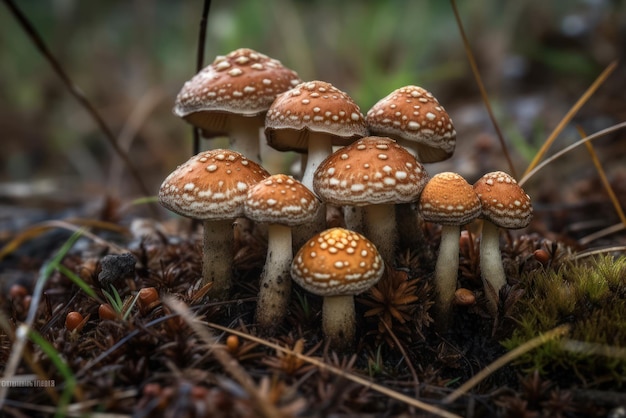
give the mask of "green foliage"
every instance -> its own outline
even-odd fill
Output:
[[[568,340],[553,340],[522,356],[519,361],[530,369],[536,369],[542,372],[556,372],[573,373],[572,378],[587,381],[602,378],[619,385],[625,383],[626,369],[626,357],[620,347],[626,347],[626,261],[626,257],[615,258],[603,256],[586,263],[574,263],[566,265],[557,271],[536,271],[522,278],[522,285],[526,287],[527,294],[519,303],[512,315],[518,326],[511,337],[502,342],[507,349],[513,349],[526,341],[563,323],[569,323],[572,327]],[[573,350],[573,346],[582,348]]]

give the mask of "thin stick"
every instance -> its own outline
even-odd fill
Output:
[[[568,333],[570,329],[568,323],[555,328],[528,341],[508,352],[491,363],[446,397],[441,401],[445,404],[451,403],[466,393],[496,371],[510,362],[524,354],[550,341]]]
[[[199,27],[198,40],[198,46],[196,60],[196,73],[202,70],[204,66],[204,58],[206,38],[207,24],[211,4],[211,0],[204,0],[202,14]],[[193,143],[192,155],[197,155],[200,151],[200,130],[194,126],[192,127]]]
[[[71,94],[88,113],[96,123],[103,134],[118,156],[123,160],[132,176],[133,176],[142,193],[147,197],[152,194],[143,180],[139,172],[130,159],[128,155],[119,145],[115,136],[96,109],[89,101],[80,90],[70,79],[65,71],[60,64],[52,54],[35,28],[28,19],[14,3],[13,0],[3,0],[17,21],[39,51],[46,59]],[[158,212],[155,205],[151,203],[150,207],[154,215],[158,217]]]
[[[535,168],[550,146],[578,111],[604,82],[615,69],[617,66],[617,61],[613,61],[598,77],[566,114],[546,140],[529,165],[524,173],[523,178],[527,177],[531,171]]]
[[[612,247],[608,247],[598,248],[577,253],[569,257],[568,256],[568,260],[572,260],[572,261],[598,254],[605,254],[613,252],[626,252],[626,246],[614,246]],[[621,223],[616,225],[624,227]]]
[[[461,20],[455,0],[450,0],[460,34],[462,38],[469,63],[473,74],[481,95],[482,99],[495,130],[501,146],[504,155],[507,161],[511,175],[515,178],[517,178],[516,171],[509,153],[502,133],[494,115],[491,105],[473,54]]]
[[[426,403],[370,381],[357,375],[347,372],[327,364],[319,360],[262,339],[237,330],[221,326],[221,325],[209,322],[203,322],[207,326],[252,341],[281,352],[291,355],[317,367],[337,375],[394,399],[427,412],[436,416],[451,418],[460,418],[460,416],[437,407]]]
[[[593,146],[591,142],[585,142],[585,145],[588,151],[595,166],[601,181],[620,219],[624,226],[626,226],[626,217],[618,199],[617,198],[612,188],[600,161],[599,160]],[[582,139],[587,136],[585,132],[581,126],[577,126],[577,129]]]
[[[582,139],[556,153],[539,164],[526,174],[517,182],[521,187],[524,184],[541,169],[560,157],[584,143],[593,140],[597,139],[603,136],[621,129],[626,128],[626,122],[623,122],[604,129]]]

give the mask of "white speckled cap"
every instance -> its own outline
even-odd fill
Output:
[[[474,188],[482,204],[482,217],[490,221],[500,227],[511,229],[517,229],[527,227],[531,220],[533,211],[530,198],[511,176],[506,173],[501,171],[486,174],[482,177],[474,184]]]
[[[366,120],[371,135],[387,136],[396,140],[402,145],[417,149],[418,157],[421,162],[428,163],[441,161],[451,157],[454,151],[456,142],[456,132],[448,114],[431,93],[419,86],[409,85],[396,90],[376,103],[367,113]]]
[[[159,191],[159,202],[166,208],[185,217],[202,220],[222,220],[243,216],[243,205],[250,187],[269,176],[268,172],[259,165],[237,152],[223,149],[217,149],[199,153],[180,166],[167,177],[162,184]]]
[[[311,191],[298,181],[284,174],[275,174],[261,181],[249,189],[247,199],[244,206],[244,215],[255,222],[280,224],[290,226],[302,225],[314,220],[321,205],[320,200]]]
[[[235,114],[252,117],[264,114],[278,95],[302,82],[295,72],[285,67],[277,60],[248,48],[240,48],[224,56],[219,56],[209,65],[184,84],[176,99],[176,103],[173,112],[180,117],[210,133],[223,131],[225,114]]]
[[[295,255],[292,263],[291,274],[294,281],[306,290],[317,295],[324,296],[355,295],[368,289],[378,282],[384,273],[384,263],[375,246],[363,236],[355,232],[341,228],[331,228],[316,235],[306,242],[300,250]]]
[[[479,216],[481,212],[481,203],[477,195],[472,186],[461,175],[451,172],[442,172],[432,177],[424,188],[421,194],[419,204],[419,211],[422,215],[424,220],[444,225],[463,225],[468,223]]]
[[[266,114],[265,129],[268,144],[277,150],[306,152],[308,141],[307,131],[325,133],[333,136],[333,145],[347,145],[356,139],[367,135],[366,121],[358,106],[349,95],[326,82],[320,81],[311,81],[302,83],[278,96]]]
[[[330,204],[341,205],[361,206],[384,203],[406,203],[416,201],[428,179],[428,175],[423,166],[405,149],[399,145],[392,139],[380,137],[365,137],[348,146],[340,149],[328,157],[322,162],[315,172],[313,183],[314,189],[317,195]]]

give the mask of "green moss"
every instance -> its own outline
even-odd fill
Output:
[[[518,303],[512,314],[516,327],[511,336],[502,342],[505,348],[512,349],[532,338],[566,322],[571,325],[571,331],[566,339],[552,341],[522,356],[518,361],[526,368],[561,376],[568,379],[574,378],[585,384],[602,381],[606,384],[621,385],[626,382],[626,280],[626,257],[613,258],[607,255],[584,262],[572,263],[562,266],[559,270],[537,271],[523,277],[521,284],[526,290],[526,294]]]

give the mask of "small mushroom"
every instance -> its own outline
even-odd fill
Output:
[[[365,222],[364,234],[375,244],[383,259],[392,266],[395,259],[395,247],[397,243],[397,231],[394,204],[417,201],[422,190],[428,180],[428,176],[422,165],[405,149],[391,139],[380,137],[366,137],[338,150],[323,161],[315,172],[314,188],[319,197],[329,204],[363,207]]]
[[[233,261],[233,234],[232,225],[235,218],[243,216],[243,207],[249,188],[270,175],[260,166],[237,152],[223,149],[216,149],[197,154],[173,171],[163,182],[159,191],[159,202],[168,209],[182,216],[203,221],[204,231],[203,266],[203,279],[201,285],[213,283],[208,293],[213,296],[224,297],[231,286]]]
[[[307,291],[323,297],[323,330],[332,347],[339,350],[348,348],[353,342],[355,335],[356,317],[353,296],[367,290],[380,280],[384,272],[384,263],[375,246],[363,236],[353,231],[341,228],[331,228],[312,237],[295,255],[291,268],[291,274],[294,281]]]
[[[419,210],[425,221],[442,224],[441,239],[435,271],[435,286],[437,297],[436,305],[437,315],[436,319],[438,328],[443,331],[449,328],[451,309],[455,299],[455,293],[458,275],[460,226],[469,223],[480,215],[481,203],[472,186],[460,175],[450,172],[444,172],[433,176],[423,189],[419,202]]]
[[[301,80],[295,72],[285,67],[277,60],[248,48],[240,48],[224,56],[218,56],[213,62],[184,84],[177,97],[173,112],[193,125],[202,129],[203,135],[208,138],[225,135],[229,137],[232,149],[241,153],[253,161],[260,162],[259,133],[264,124],[265,114],[277,95],[297,85]]]
[[[365,120],[358,106],[349,95],[326,82],[320,81],[308,81],[300,84],[278,96],[268,111],[265,122],[265,131],[268,144],[279,151],[294,151],[307,153],[307,162],[301,182],[313,191],[313,175],[316,169],[323,160],[332,153],[332,146],[345,146],[367,135]]]
[[[286,314],[291,288],[290,268],[293,257],[292,244],[292,227],[314,221],[320,206],[320,201],[311,191],[298,181],[284,174],[276,174],[265,179],[249,189],[247,199],[244,206],[244,214],[250,219],[256,222],[268,224],[268,247],[265,265],[261,274],[259,294],[256,312],[256,320],[260,327],[266,330],[271,331],[282,322]]]
[[[481,202],[482,208],[481,216],[484,220],[482,227],[482,235],[480,245],[480,264],[485,292],[489,302],[489,309],[494,316],[497,312],[500,289],[507,283],[501,257],[499,235],[499,228],[518,229],[528,226],[532,218],[533,209],[530,198],[511,176],[504,172],[498,171],[485,174],[474,185],[474,189]]]

